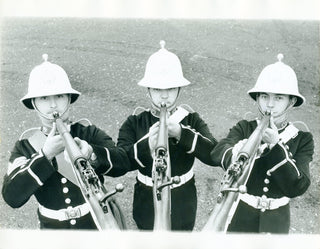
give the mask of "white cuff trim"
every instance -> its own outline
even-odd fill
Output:
[[[137,163],[143,168],[147,167],[144,165],[143,164],[139,159],[138,157],[138,153],[137,144],[141,141],[149,137],[149,133],[146,134],[146,135],[139,140],[134,144],[134,149],[133,147],[134,151],[134,157]]]
[[[113,167],[113,163],[112,163],[109,150],[106,148],[105,149],[105,150],[107,154],[107,158],[110,165],[110,167],[107,171],[102,174],[106,175]]]
[[[291,165],[292,166],[293,166],[297,173],[298,177],[300,177],[300,172],[295,164],[290,158],[288,152],[282,143],[280,143],[282,142],[278,143],[281,147],[285,153],[286,158],[280,162],[272,168],[270,169],[270,173],[274,172],[276,170],[283,165],[288,161]]]
[[[227,149],[224,153],[222,157],[221,162],[222,167],[226,170],[227,169],[225,165],[224,164],[225,157],[228,151],[233,149],[233,147],[231,147]]]
[[[43,184],[39,177],[30,169],[32,168],[28,168],[28,172],[35,180],[38,184],[38,185],[42,186]]]
[[[27,165],[25,163],[18,172],[11,177],[11,179],[15,178],[17,175],[27,170],[29,170],[29,168],[30,168],[34,161],[44,156],[42,153],[42,151],[40,150],[38,155],[32,158],[28,165],[28,167],[24,167]],[[32,174],[30,174],[33,178],[34,178]],[[27,172],[31,173],[29,171]],[[36,181],[38,180],[36,179],[35,179]],[[35,175],[33,172],[32,173]],[[36,177],[38,178],[37,175]]]
[[[10,175],[14,170],[18,168],[22,168],[25,164],[26,165],[29,160],[26,157],[22,156],[17,158],[11,163],[9,162],[7,171],[7,175]]]
[[[198,138],[198,133],[195,133],[195,134],[192,145],[190,150],[186,152],[186,153],[190,154],[194,152],[195,150],[196,145]]]

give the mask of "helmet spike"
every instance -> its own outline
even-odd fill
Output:
[[[161,49],[164,49],[166,43],[163,39],[162,41],[161,39],[160,44]]]
[[[278,62],[282,62],[283,57],[284,58],[283,54],[279,53],[277,56],[277,59],[280,61]]]
[[[42,57],[45,63],[46,61],[47,63],[48,58],[48,54],[43,54]]]

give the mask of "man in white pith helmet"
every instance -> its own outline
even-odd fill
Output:
[[[171,166],[171,176],[180,176],[180,183],[171,185],[171,230],[192,230],[195,223],[197,204],[197,198],[193,168],[194,159],[197,158],[206,164],[212,165],[212,161],[209,154],[217,142],[211,134],[207,125],[200,117],[199,114],[193,111],[187,106],[177,106],[177,100],[180,92],[180,88],[191,84],[188,80],[184,78],[179,58],[174,54],[165,49],[165,42],[160,41],[161,49],[155,53],[151,55],[146,65],[145,75],[138,85],[146,87],[150,98],[151,109],[143,111],[142,113],[129,116],[120,129],[118,139],[118,146],[122,147],[127,151],[131,166],[131,170],[138,170],[137,181],[135,185],[133,207],[133,217],[139,229],[150,230],[154,229],[154,211],[152,189],[153,184],[152,177],[153,154],[157,141],[159,126],[159,113],[161,104],[165,104],[167,108],[168,122],[168,134],[169,140],[168,144]]]
[[[279,61],[264,68],[260,74],[254,87],[248,91],[249,96],[258,104],[260,118],[267,112],[271,113],[270,123],[263,135],[261,147],[262,155],[255,159],[251,173],[246,184],[247,193],[239,194],[238,204],[232,218],[231,222],[227,228],[228,232],[273,233],[288,233],[290,225],[290,216],[289,203],[290,199],[302,195],[308,188],[310,184],[309,165],[312,160],[314,149],[313,138],[311,132],[299,130],[294,123],[290,123],[287,119],[288,112],[304,103],[306,99],[299,93],[297,77],[292,68],[282,62],[283,54],[278,54]],[[216,164],[220,164],[226,169],[237,156],[240,149],[257,126],[259,119],[251,121],[243,120],[237,123],[230,131],[227,137],[221,140],[212,152],[212,157]]]
[[[11,153],[7,173],[4,178],[2,193],[3,197],[7,204],[14,208],[18,208],[25,204],[33,194],[39,203],[38,215],[41,229],[97,229],[89,211],[89,207],[81,193],[69,161],[64,152],[65,146],[61,137],[57,130],[53,113],[58,113],[60,117],[68,128],[70,133],[75,140],[84,156],[88,159],[103,182],[103,175],[117,176],[123,174],[125,168],[128,163],[126,152],[117,148],[111,138],[103,131],[90,123],[85,125],[79,122],[70,122],[69,117],[69,106],[78,99],[80,93],[72,88],[67,75],[63,68],[48,61],[48,55],[43,55],[44,62],[33,69],[30,74],[28,85],[28,93],[20,100],[27,108],[36,111],[41,121],[41,127],[30,129],[24,133],[16,143]],[[118,208],[115,203],[114,208]]]

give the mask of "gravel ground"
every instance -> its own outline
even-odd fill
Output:
[[[293,67],[297,74],[301,93],[308,99],[304,106],[292,112],[290,120],[300,120],[306,122],[314,136],[316,151],[313,162],[310,166],[312,184],[307,192],[302,196],[292,200],[292,222],[290,232],[294,234],[319,234],[320,230],[319,215],[320,191],[319,164],[319,51],[319,21],[247,21],[225,20],[158,20],[136,19],[46,19],[18,18],[5,20],[2,24],[1,45],[0,153],[0,185],[6,170],[9,152],[22,132],[39,124],[34,113],[25,109],[18,101],[26,93],[28,76],[33,67],[41,62],[41,55],[45,53],[49,54],[49,60],[62,66],[67,72],[74,88],[83,93],[80,99],[73,105],[72,112],[73,120],[85,117],[104,130],[115,139],[121,124],[133,111],[136,106],[148,106],[145,89],[139,87],[135,84],[143,77],[145,64],[149,56],[159,48],[159,40],[164,39],[167,43],[166,47],[180,57],[185,75],[193,84],[182,91],[179,103],[187,103],[200,113],[217,139],[221,139],[236,122],[246,116],[255,117],[256,106],[245,93],[253,86],[259,73],[266,64],[274,63],[279,52],[285,55],[284,61]],[[207,166],[197,161],[195,166],[198,195],[198,211],[195,230],[200,231],[213,209],[222,173],[221,169]],[[31,198],[29,202],[19,209],[11,209],[0,196],[0,228],[9,229],[38,229],[35,198]],[[125,185],[125,191],[116,196],[125,212],[129,229],[136,230],[131,211],[135,173],[130,173],[115,179],[108,178],[107,182],[109,189],[119,182]]]

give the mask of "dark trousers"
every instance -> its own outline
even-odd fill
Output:
[[[171,190],[171,230],[189,231],[193,230],[195,222],[197,205],[197,200],[195,182],[193,177],[192,179],[183,185],[179,187],[175,188]],[[138,181],[135,185],[134,191],[133,212],[133,217],[139,229],[144,230],[152,230],[154,223],[154,211],[153,196],[152,187],[149,187]]]
[[[228,232],[235,232],[258,233],[264,233],[285,234],[289,234],[290,220],[290,215],[289,204],[274,210],[267,210],[263,212],[250,206],[244,202],[240,201],[235,213],[230,224],[228,228]]]

